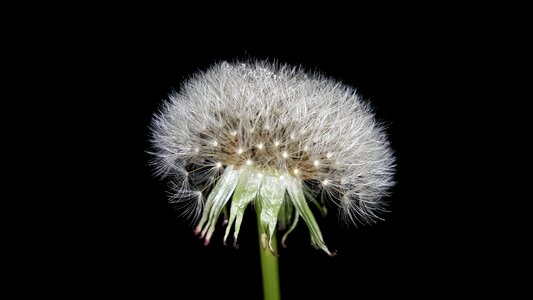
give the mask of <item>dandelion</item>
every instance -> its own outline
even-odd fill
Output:
[[[265,62],[231,63],[224,62],[196,75],[183,84],[179,92],[172,94],[152,122],[153,162],[157,175],[170,178],[175,185],[175,201],[189,201],[197,221],[195,232],[208,244],[213,236],[218,219],[225,208],[229,206],[229,218],[223,238],[225,243],[233,229],[233,243],[236,244],[244,213],[250,204],[254,205],[257,213],[262,248],[276,253],[276,243],[274,235],[278,227],[287,230],[281,240],[283,245],[301,218],[309,229],[312,245],[331,255],[309,204],[313,203],[323,211],[328,201],[338,207],[339,216],[349,223],[372,223],[379,219],[379,213],[383,208],[383,199],[393,184],[394,158],[382,126],[376,120],[368,103],[361,100],[352,88],[317,74],[308,74],[297,68]]]

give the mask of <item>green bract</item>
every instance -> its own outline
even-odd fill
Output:
[[[254,202],[255,209],[259,210],[261,232],[264,239],[268,240],[268,248],[273,252],[272,241],[279,219],[282,229],[292,221],[292,225],[283,237],[282,242],[286,240],[288,234],[294,229],[300,217],[304,220],[310,231],[312,244],[329,254],[333,255],[328,249],[324,242],[320,229],[304,195],[302,180],[286,174],[265,173],[248,166],[242,168],[238,170],[229,165],[225,170],[207,198],[201,219],[196,229],[197,234],[201,232],[201,238],[205,237],[205,243],[208,244],[214,231],[216,223],[223,209],[232,196],[229,221],[224,238],[225,242],[235,221],[234,243],[236,243],[244,213],[248,204]],[[265,240],[263,247],[267,246]]]

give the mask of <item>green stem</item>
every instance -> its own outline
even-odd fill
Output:
[[[277,255],[271,252],[268,246],[268,236],[263,232],[260,219],[260,208],[256,206],[257,213],[258,227],[259,247],[261,264],[263,288],[264,300],[280,300],[279,274],[278,265],[278,259]],[[272,238],[272,246],[274,251],[277,252],[277,238],[275,232]]]

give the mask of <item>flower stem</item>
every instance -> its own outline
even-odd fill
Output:
[[[268,237],[262,230],[260,219],[260,209],[257,209],[258,219],[258,227],[259,247],[261,264],[263,289],[264,300],[279,300],[280,298],[279,276],[278,263],[278,259],[277,255],[271,252],[268,246]],[[277,252],[277,238],[275,232],[272,241],[273,250]]]

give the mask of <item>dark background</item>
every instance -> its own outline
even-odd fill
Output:
[[[60,213],[66,221],[52,220],[54,236],[44,236],[47,247],[35,261],[46,265],[34,276],[51,280],[42,288],[69,294],[156,297],[165,293],[176,299],[207,298],[260,299],[262,294],[255,218],[251,210],[246,213],[240,236],[240,249],[222,245],[223,227],[217,227],[210,245],[206,247],[193,233],[192,227],[167,200],[167,183],[151,176],[147,152],[150,120],[170,91],[179,89],[181,82],[196,72],[222,60],[268,59],[304,67],[312,71],[318,71],[352,86],[374,106],[377,118],[388,125],[388,133],[397,157],[397,183],[388,199],[390,212],[383,215],[385,221],[373,226],[348,227],[337,221],[335,212],[319,220],[328,248],[337,250],[338,256],[331,257],[310,247],[306,227],[302,222],[288,240],[288,248],[280,250],[280,272],[283,299],[364,299],[384,295],[425,297],[513,293],[518,263],[513,262],[512,239],[508,229],[514,226],[501,206],[501,185],[494,185],[494,164],[480,157],[480,146],[491,126],[482,117],[491,105],[483,93],[491,83],[485,80],[495,64],[487,64],[486,35],[476,27],[452,28],[445,22],[436,25],[429,19],[412,23],[404,21],[377,31],[375,24],[344,24],[342,33],[317,21],[285,28],[271,28],[250,34],[244,24],[191,31],[189,23],[158,26],[146,20],[136,25],[118,23],[96,31],[84,28],[59,54],[69,54],[63,70],[70,89],[84,101],[66,103],[74,112],[62,114],[74,124],[70,129],[62,123],[61,140],[71,128],[83,137],[64,151],[69,171],[61,174],[62,194],[69,200]],[[57,270],[52,277],[46,270]]]

